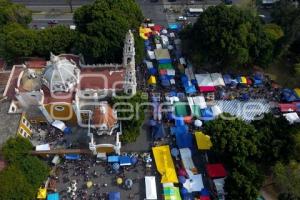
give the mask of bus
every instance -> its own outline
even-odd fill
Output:
[[[200,15],[203,11],[203,8],[188,8],[187,11],[187,16],[192,17],[196,17]]]

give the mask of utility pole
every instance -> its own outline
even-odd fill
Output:
[[[73,2],[72,1],[74,0],[66,0],[66,1],[68,4],[70,8],[70,12],[73,13]]]

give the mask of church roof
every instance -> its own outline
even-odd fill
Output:
[[[124,82],[125,70],[124,68],[120,68],[116,69],[112,68],[108,68],[102,67],[104,68],[90,69],[83,69],[81,70],[79,87],[81,90],[90,89],[100,90],[103,89],[112,89],[119,90],[123,89]]]
[[[102,125],[108,125],[106,126],[110,129],[114,126],[117,121],[116,113],[113,110],[108,103],[104,103],[100,105],[95,107],[95,108],[93,111],[92,121],[94,126],[98,127]]]

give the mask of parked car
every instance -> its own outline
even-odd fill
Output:
[[[179,16],[177,19],[177,21],[186,21],[187,19],[187,17],[183,16]]]

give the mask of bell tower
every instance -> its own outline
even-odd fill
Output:
[[[135,60],[135,54],[134,37],[131,31],[132,30],[129,30],[125,38],[123,50],[123,65],[125,68],[125,76],[124,89],[125,93],[134,95],[136,93],[136,89],[137,85],[136,80]]]

